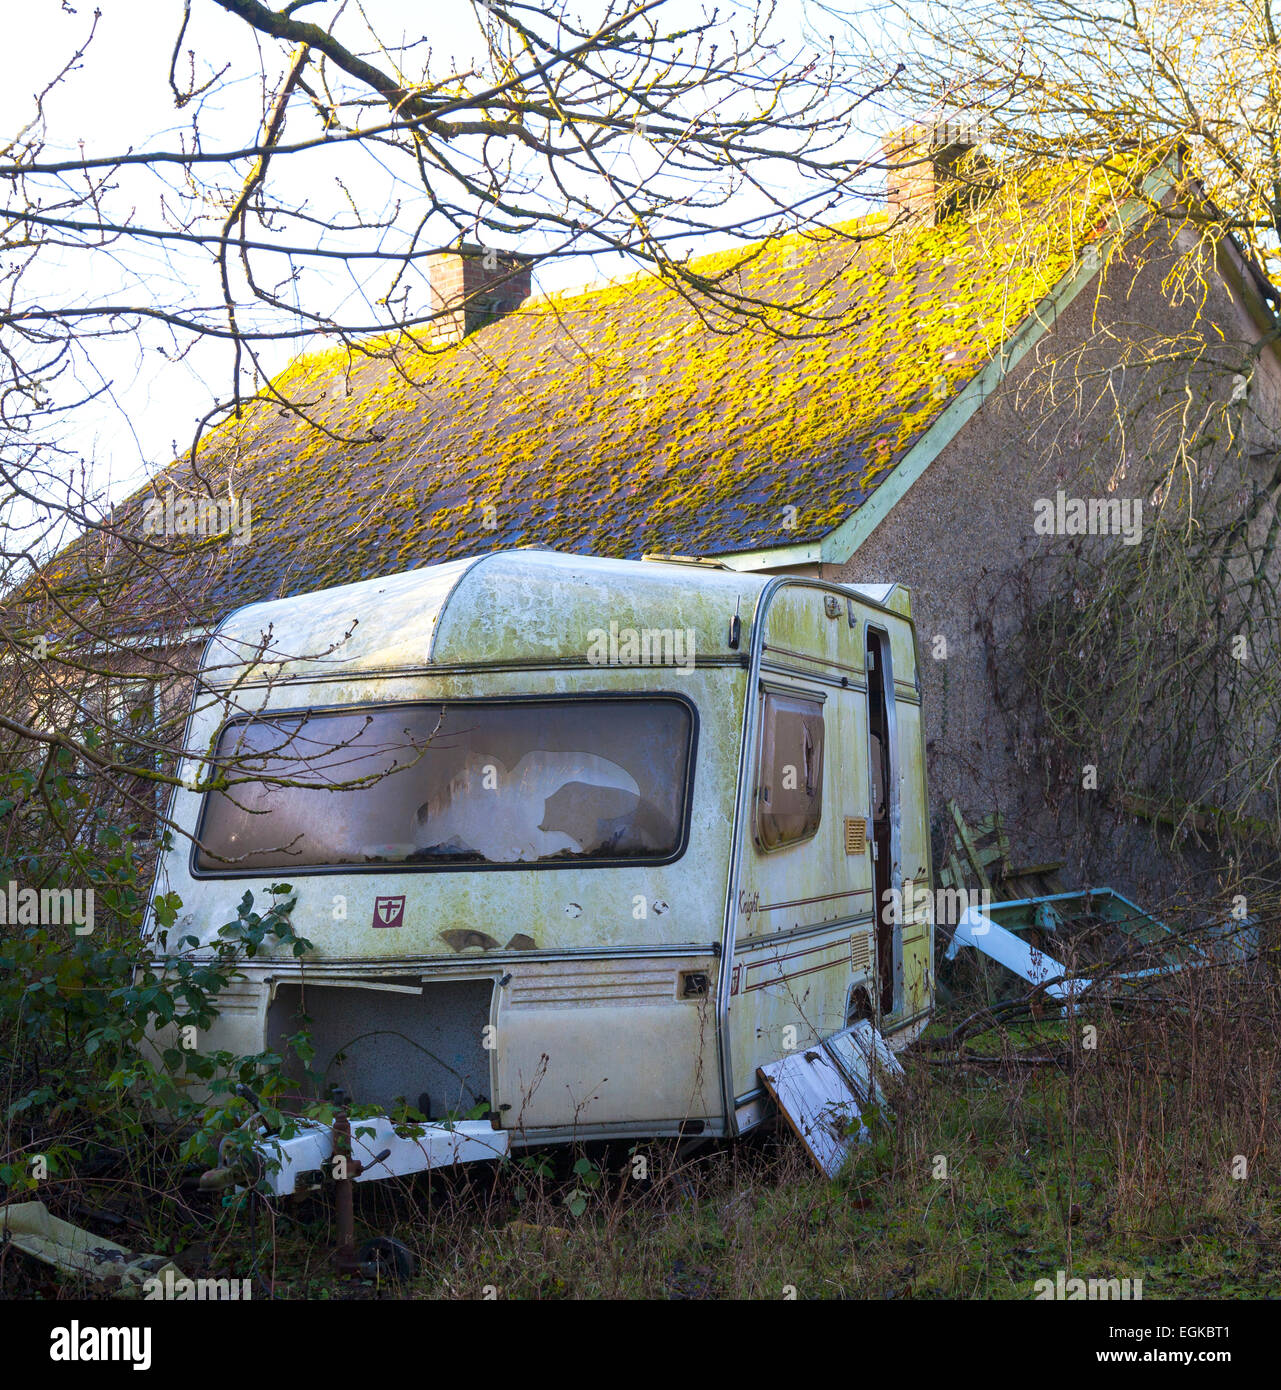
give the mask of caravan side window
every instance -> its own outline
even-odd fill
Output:
[[[812,838],[819,828],[822,806],[824,724],[821,697],[766,690],[763,699],[754,823],[755,840],[761,849],[770,850]]]

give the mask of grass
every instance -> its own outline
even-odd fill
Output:
[[[813,1169],[795,1137],[783,1129],[681,1155],[673,1144],[557,1151],[497,1168],[484,1166],[357,1188],[358,1235],[392,1234],[414,1251],[422,1271],[404,1288],[336,1277],[329,1265],[333,1213],[329,1194],[258,1212],[258,1271],[280,1297],[452,1299],[1031,1298],[1039,1278],[1142,1278],[1144,1298],[1281,1296],[1281,1184],[1276,1096],[1281,1039],[1277,981],[1258,966],[1196,971],[1163,983],[1164,995],[1122,1012],[1096,1014],[1097,1047],[1084,1048],[1084,1021],[1028,1020],[974,1035],[958,1049],[913,1048],[887,1120],[877,1121],[841,1177],[831,1183]],[[129,1240],[171,1253],[190,1276],[247,1278],[255,1265],[247,1216],[184,1188],[140,1200],[123,1177],[104,1176],[81,1196],[135,1223]],[[55,1286],[10,1253],[0,1265],[0,1280],[8,1295],[76,1293],[69,1282]],[[957,1020],[942,1017],[930,1033],[941,1037]],[[645,1179],[634,1178],[638,1154],[648,1163]]]

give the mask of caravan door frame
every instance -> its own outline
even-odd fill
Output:
[[[887,693],[887,724],[895,745],[896,770],[899,764],[890,628],[874,619],[876,614],[905,623],[911,636],[913,651],[920,654],[915,619],[846,586],[805,576],[777,575],[761,591],[754,613],[748,652],[743,661],[746,673],[734,816],[720,953],[721,975],[716,1002],[716,1026],[726,1133],[732,1136],[750,1129],[763,1112],[762,1100],[736,1096],[733,1071],[734,1062],[729,1019],[730,979],[739,927],[738,899],[753,808],[755,758],[760,736],[762,663],[770,608],[781,588],[802,587],[843,599],[842,613],[850,612],[848,605],[858,605],[864,652],[864,668],[861,685],[866,709],[867,676],[866,671],[867,632],[870,627],[883,637],[889,681]],[[898,888],[902,892],[900,788],[895,784],[892,818],[891,862],[898,864]],[[896,1004],[900,1011],[905,1003],[902,985],[901,926],[892,935],[896,957]],[[829,676],[818,676],[817,681],[857,692],[861,687],[852,679],[846,684]],[[920,682],[919,657],[916,681]],[[872,926],[875,935],[875,909]],[[928,820],[928,801],[924,809]]]
[[[874,902],[878,993],[876,1004],[878,1017],[883,1024],[898,1017],[905,1007],[904,968],[902,944],[903,900],[901,776],[901,751],[899,747],[891,636],[888,628],[868,618],[863,622],[864,670],[870,670],[871,638],[875,633],[881,664],[879,680],[884,701],[888,792],[889,852],[888,890],[892,895],[890,903]],[[864,694],[867,719],[869,813],[875,811],[875,789],[872,784],[871,749],[871,679],[865,674]],[[891,1004],[887,1012],[884,1007],[881,968],[882,933],[887,927],[890,950]],[[874,832],[870,841],[874,858],[873,879],[876,883],[876,847]],[[884,920],[884,913],[893,910],[893,917],[887,925]]]

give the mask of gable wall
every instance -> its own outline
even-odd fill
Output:
[[[1206,869],[1206,860],[1174,865],[1147,822],[1104,806],[1101,794],[1061,783],[1035,766],[1019,767],[1007,719],[993,704],[989,665],[999,659],[1018,618],[1011,597],[1026,563],[1062,541],[1034,533],[1035,503],[1062,488],[1069,497],[1143,496],[1143,452],[1152,422],[1140,415],[1129,430],[1129,477],[1113,475],[1119,454],[1107,410],[1084,411],[1068,391],[1052,409],[1033,390],[1056,360],[1061,366],[1081,348],[1092,348],[1094,365],[1115,363],[1116,346],[1097,337],[1098,322],[1130,336],[1187,325],[1191,310],[1171,307],[1161,283],[1174,260],[1169,246],[1129,273],[1112,272],[1096,313],[1098,279],[1067,308],[1039,346],[997,389],[846,565],[823,565],[823,577],[849,582],[900,581],[910,586],[921,645],[933,820],[941,826],[951,796],[970,820],[997,808],[1005,814],[1016,862],[1068,861],[1062,876],[1067,887],[1109,884],[1152,907],[1166,898],[1179,875]],[[1281,397],[1281,365],[1266,351],[1250,393],[1246,424],[1258,449],[1276,445]],[[1254,342],[1258,331],[1240,296],[1216,278],[1207,308],[1228,338]],[[1240,488],[1240,464],[1220,464],[1213,487]],[[1132,403],[1148,397],[1134,371],[1121,389]],[[1220,375],[1210,388],[1231,395],[1234,383]],[[1259,460],[1253,475],[1270,478],[1276,464]],[[936,636],[946,639],[946,658],[934,658]],[[1082,399],[1097,395],[1105,370]]]

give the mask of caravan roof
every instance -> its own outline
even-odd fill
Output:
[[[699,658],[736,656],[744,651],[760,597],[773,576],[690,563],[617,560],[529,548],[500,551],[301,595],[252,604],[234,611],[215,630],[205,655],[206,680],[218,685],[265,679],[342,678],[360,672],[489,665],[563,665],[587,661],[594,634],[611,629],[694,630]],[[845,586],[875,604],[886,605],[894,585]],[[731,621],[737,612],[741,625],[740,641],[731,648]]]

